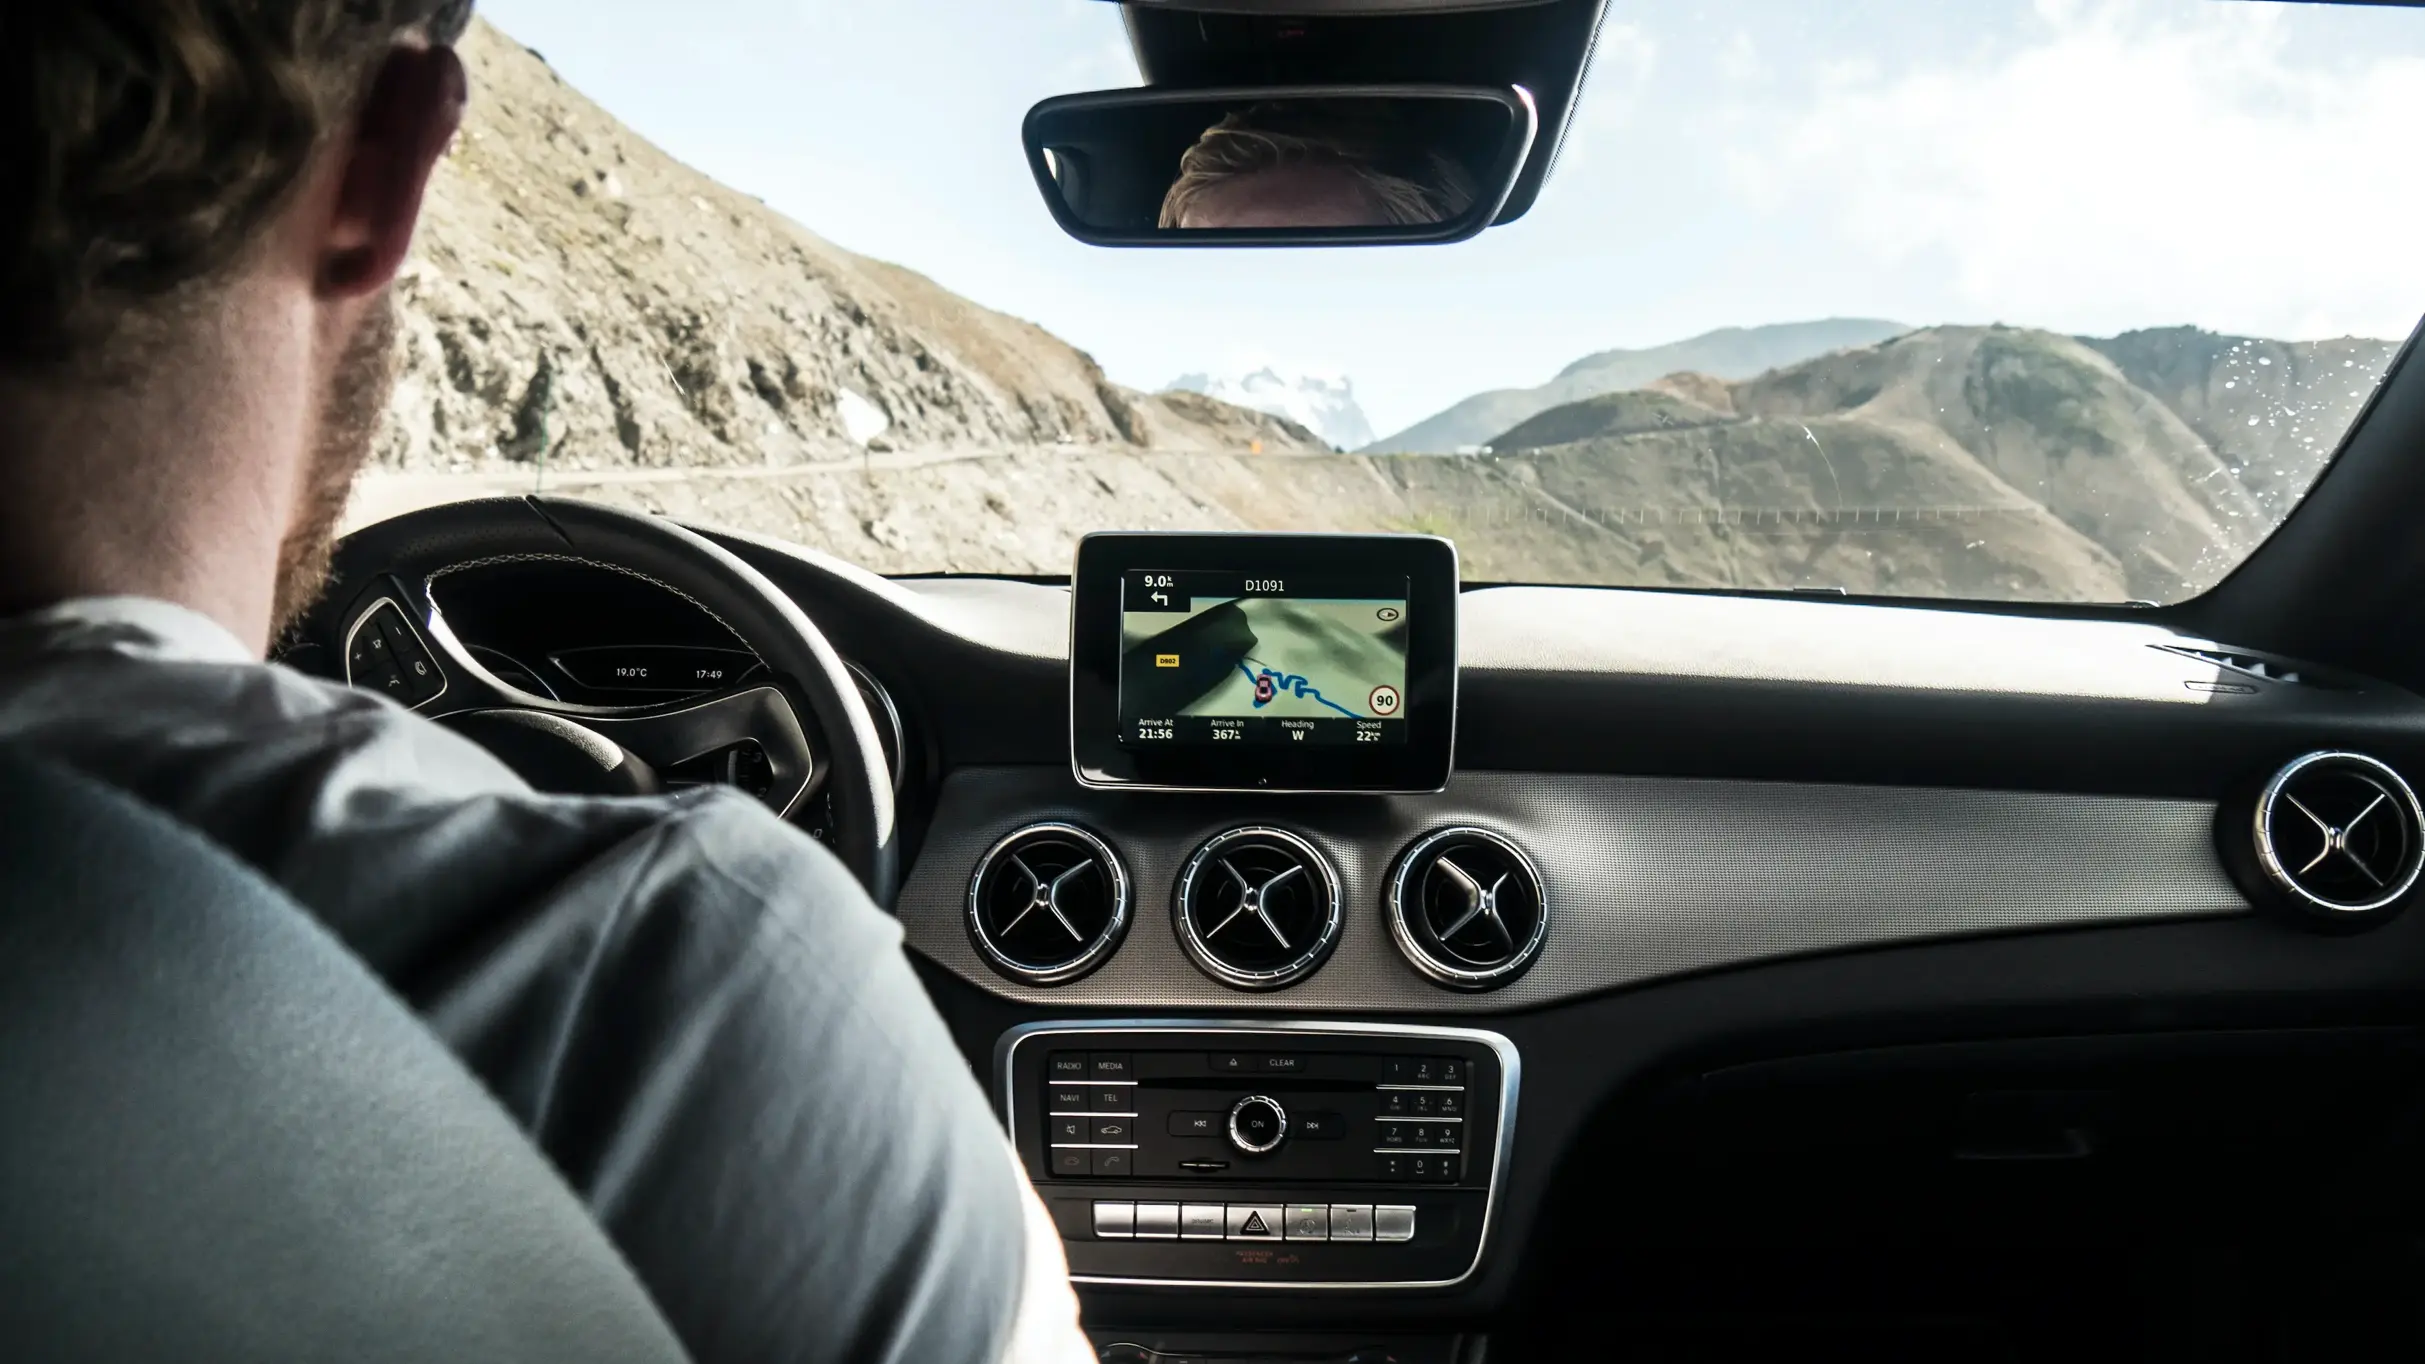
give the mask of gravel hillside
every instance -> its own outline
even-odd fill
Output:
[[[669,158],[567,86],[538,56],[480,23],[462,46],[476,90],[466,130],[434,185],[415,259],[403,280],[405,372],[379,461],[385,470],[474,472],[543,462],[553,469],[801,467],[876,451],[1052,448],[1325,450],[1293,423],[1224,404],[1135,393],[1109,382],[1091,358],[1028,323],[980,308],[910,271],[849,253]]]

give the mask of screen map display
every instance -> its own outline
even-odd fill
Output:
[[[1409,589],[1405,576],[1347,576],[1217,570],[1139,570],[1122,575],[1119,686],[1120,744],[1131,747],[1224,744],[1337,746],[1406,743]]]

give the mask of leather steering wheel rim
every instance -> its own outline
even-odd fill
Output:
[[[831,795],[835,852],[878,904],[889,906],[899,875],[893,793],[876,725],[848,668],[808,616],[763,574],[718,544],[669,520],[568,498],[530,496],[474,500],[431,507],[362,528],[338,545],[331,587],[306,631],[343,658],[345,621],[384,579],[442,654],[441,667],[486,679],[485,670],[453,647],[429,592],[433,581],[468,567],[510,561],[569,561],[642,578],[693,602],[759,656],[786,697],[807,709],[823,739],[826,789]],[[536,701],[486,678],[506,699]]]

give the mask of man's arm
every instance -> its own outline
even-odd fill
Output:
[[[901,952],[898,924],[874,907],[833,857],[751,801],[722,795],[674,809],[610,846],[418,996],[429,1022],[491,1085],[600,1218],[697,1359],[933,1363],[1088,1359],[1059,1246],[985,1099]]]

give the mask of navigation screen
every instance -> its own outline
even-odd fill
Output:
[[[1405,744],[1409,591],[1406,577],[1272,576],[1222,570],[1131,570],[1123,573],[1119,681],[1120,743],[1126,747],[1218,743],[1339,745]]]

